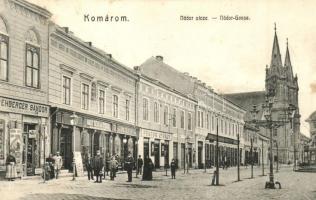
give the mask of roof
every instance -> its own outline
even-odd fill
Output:
[[[257,117],[260,116],[262,116],[262,109],[261,105],[265,102],[265,96],[266,92],[264,91],[257,91],[253,92],[237,93],[228,94],[224,94],[225,98],[236,104],[240,107],[246,110],[247,112],[244,119],[245,121],[249,121],[253,119],[251,111],[253,110],[253,106],[255,105],[257,110],[259,111]]]
[[[150,57],[150,58],[146,60],[142,65],[141,63],[140,69],[141,73],[146,75],[147,76],[160,81],[161,82],[174,89],[182,93],[187,95],[195,93],[194,92],[194,81],[192,81],[192,77],[188,76],[181,72],[168,65],[161,60],[154,57]]]
[[[316,121],[316,111],[315,111],[307,118],[309,119],[306,119],[307,122]]]
[[[35,12],[40,15],[41,15],[46,18],[50,18],[52,15],[53,14],[46,9],[37,5],[24,0],[14,0],[14,2],[33,11],[34,12]]]

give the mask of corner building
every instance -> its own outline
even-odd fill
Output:
[[[1,176],[4,176],[6,168],[5,161],[9,153],[12,152],[16,158],[18,176],[21,177],[39,173],[44,161],[44,150],[48,153],[50,144],[49,135],[49,109],[47,96],[48,86],[48,24],[51,14],[46,10],[35,5],[22,0],[0,0],[0,170]]]
[[[135,125],[135,89],[136,77],[131,70],[117,62],[111,55],[92,46],[92,42],[85,42],[78,38],[66,27],[62,28],[52,23],[50,29],[50,37],[49,41],[50,45],[49,76],[49,104],[51,105],[52,125],[51,129],[52,133],[52,154],[59,150],[64,160],[64,168],[68,169],[72,169],[73,152],[80,152],[83,159],[89,152],[93,157],[98,149],[104,158],[108,152],[110,155],[118,155],[122,164],[129,150],[136,157],[135,144],[137,136]]]

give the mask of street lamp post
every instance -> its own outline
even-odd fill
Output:
[[[250,151],[251,157],[251,178],[253,178],[253,166],[254,162],[253,157],[253,137],[252,135],[251,142],[251,147]]]
[[[237,163],[237,181],[240,181],[240,141],[239,137],[240,137],[238,132],[237,137],[237,151],[238,149],[237,154],[237,160],[238,158]]]
[[[136,163],[136,174],[135,178],[138,178],[138,171],[139,173],[138,168],[138,139],[137,137],[135,142],[136,148],[136,161],[135,159]]]
[[[264,171],[264,151],[263,153],[264,148],[263,143],[263,139],[261,140],[262,144],[261,152],[262,162],[261,161],[262,169],[262,176],[265,176]]]
[[[217,118],[216,133],[216,184],[218,187],[219,183],[219,146],[218,141],[219,143],[219,138],[218,131],[219,133],[218,126],[218,116]]]
[[[125,150],[126,152],[125,146],[127,142],[127,140],[126,136],[124,136],[123,141],[123,165],[122,163],[123,170],[124,172],[125,166]]]
[[[77,131],[75,131],[77,123],[78,116],[77,116],[74,111],[73,113],[70,117],[70,122],[73,127],[73,131],[72,135],[73,141],[73,163],[72,161],[73,169],[73,181],[77,180],[76,179],[76,170],[75,155],[75,132]]]

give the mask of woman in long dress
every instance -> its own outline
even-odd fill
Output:
[[[148,155],[147,155],[144,161],[144,167],[142,180],[152,180],[152,171],[153,165],[152,161],[149,157]]]
[[[14,181],[16,177],[17,179],[16,164],[16,158],[14,156],[12,151],[8,156],[6,160],[6,178],[10,181]]]

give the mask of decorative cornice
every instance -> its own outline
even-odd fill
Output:
[[[111,86],[111,89],[119,93],[123,92],[122,91],[122,89],[120,88],[115,86]]]
[[[72,67],[68,66],[64,64],[60,64],[60,69],[69,73],[72,75],[76,72],[76,69]]]
[[[43,17],[47,18],[46,19],[51,17],[52,15],[52,13],[51,13],[47,10],[41,7],[36,5],[23,0],[9,0],[9,2],[12,2],[19,5],[36,13],[42,16]]]
[[[80,73],[80,75],[79,73],[80,77],[89,81],[92,81],[94,77],[88,74],[84,73]]]
[[[105,87],[108,87],[110,84],[106,82],[99,80],[97,80],[97,84]]]

